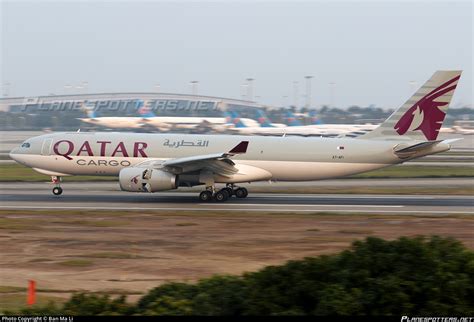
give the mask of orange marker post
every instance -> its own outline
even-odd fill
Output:
[[[36,282],[33,280],[29,280],[28,292],[27,297],[27,305],[31,305],[35,304],[36,298],[35,290],[36,286]]]

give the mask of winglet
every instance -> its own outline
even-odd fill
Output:
[[[241,154],[246,153],[249,142],[250,141],[242,141],[237,145],[236,145],[233,149],[229,151],[229,153],[236,154]]]

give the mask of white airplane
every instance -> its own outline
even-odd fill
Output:
[[[148,117],[144,119],[144,123],[159,128],[166,126],[176,129],[194,129],[200,127],[205,127],[220,132],[234,126],[230,117],[227,112],[224,112],[224,117],[184,117],[154,116]],[[242,119],[241,121],[247,124],[252,124],[257,123],[253,120],[249,119]],[[152,114],[152,112],[148,112]]]
[[[345,131],[315,127],[311,125],[289,126],[285,124],[273,123],[268,119],[262,111],[258,111],[258,121],[259,125],[253,126],[247,126],[241,122],[239,120],[237,113],[231,113],[233,119],[233,123],[237,126],[227,129],[231,132],[236,132],[242,135],[269,135],[278,136],[287,135],[310,136],[332,136],[334,137],[350,131]]]
[[[93,125],[107,128],[116,129],[137,129],[142,128],[145,124],[144,120],[148,117],[153,116],[149,114],[144,114],[139,117],[121,117],[105,116],[97,117],[95,111],[95,106],[87,105],[83,107],[87,114],[88,118],[79,118],[80,121]],[[137,99],[136,104],[137,109],[140,109],[143,104],[143,101]]]
[[[474,135],[474,129],[470,128],[464,128],[460,126],[456,125],[453,125],[451,129],[451,133],[461,134],[466,135]]]
[[[288,125],[279,123],[272,123],[262,110],[257,110],[257,115],[259,126],[246,126],[242,123],[238,123],[238,117],[235,112],[231,113],[234,118],[234,124],[241,124],[228,130],[230,131],[245,135],[275,135],[279,136],[284,135],[315,136],[335,137],[342,136],[355,137],[366,133],[374,129],[378,125],[338,124],[319,124],[303,125],[299,122],[291,111],[287,111],[286,118]]]
[[[137,129],[142,128],[144,124],[143,117],[108,117],[110,116],[102,117],[96,117],[94,111],[87,111],[88,117],[86,118],[79,118],[80,121],[96,126],[115,129]]]
[[[143,100],[136,100],[136,108],[140,116],[136,117],[111,117],[109,116],[97,117],[94,110],[94,106],[85,106],[88,117],[78,119],[84,122],[103,127],[117,129],[138,129],[146,126],[150,126],[157,129],[162,132],[166,132],[172,129],[194,129],[200,127],[206,127],[221,132],[233,126],[230,116],[220,117],[186,117],[156,116],[147,106]],[[258,123],[250,119],[242,119],[242,122],[250,127]]]
[[[354,134],[355,136],[364,134],[371,131],[379,125],[373,124],[323,124],[316,114],[316,111],[313,110],[309,112],[309,116],[311,120],[311,124],[306,126],[306,127],[319,130],[328,132],[337,133],[340,135],[349,135]],[[302,126],[302,125],[292,112],[288,110],[287,115],[287,121],[290,126]]]
[[[133,192],[156,192],[175,189],[182,186],[204,185],[205,189],[199,195],[200,201],[224,201],[233,195],[244,199],[248,193],[246,189],[235,185],[240,183],[259,181],[310,181],[351,175],[402,163],[417,158],[449,150],[452,140],[439,140],[438,135],[453,94],[461,75],[461,71],[438,71],[404,104],[376,129],[356,138],[277,137],[218,135],[113,133],[83,133],[79,132],[53,133],[27,139],[23,144],[9,152],[12,159],[41,173],[51,176],[54,184],[53,194],[61,195],[60,177],[72,175],[101,175],[118,176],[121,190]],[[225,184],[223,188],[217,189],[215,184]]]

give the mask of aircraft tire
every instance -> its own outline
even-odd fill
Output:
[[[221,190],[226,190],[228,194],[228,195],[230,198],[233,194],[234,196],[234,192],[233,189],[229,187],[226,187]]]
[[[222,189],[215,193],[214,198],[217,202],[222,202],[226,201],[229,197],[229,196],[228,192],[224,189]]]
[[[54,187],[52,191],[54,195],[61,195],[63,191],[64,190],[60,187]]]
[[[237,189],[234,192],[234,194],[237,196],[235,197],[242,198],[246,198],[248,195],[248,190],[245,188],[241,187]]]
[[[210,191],[206,190],[204,191],[202,191],[199,196],[200,201],[205,202],[207,202],[211,200],[212,198],[212,193]]]

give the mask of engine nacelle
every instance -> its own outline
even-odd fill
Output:
[[[121,189],[125,191],[138,192],[152,192],[169,190],[177,188],[177,178],[175,174],[160,170],[143,168],[133,167],[129,167],[121,170],[119,174],[119,181]]]

